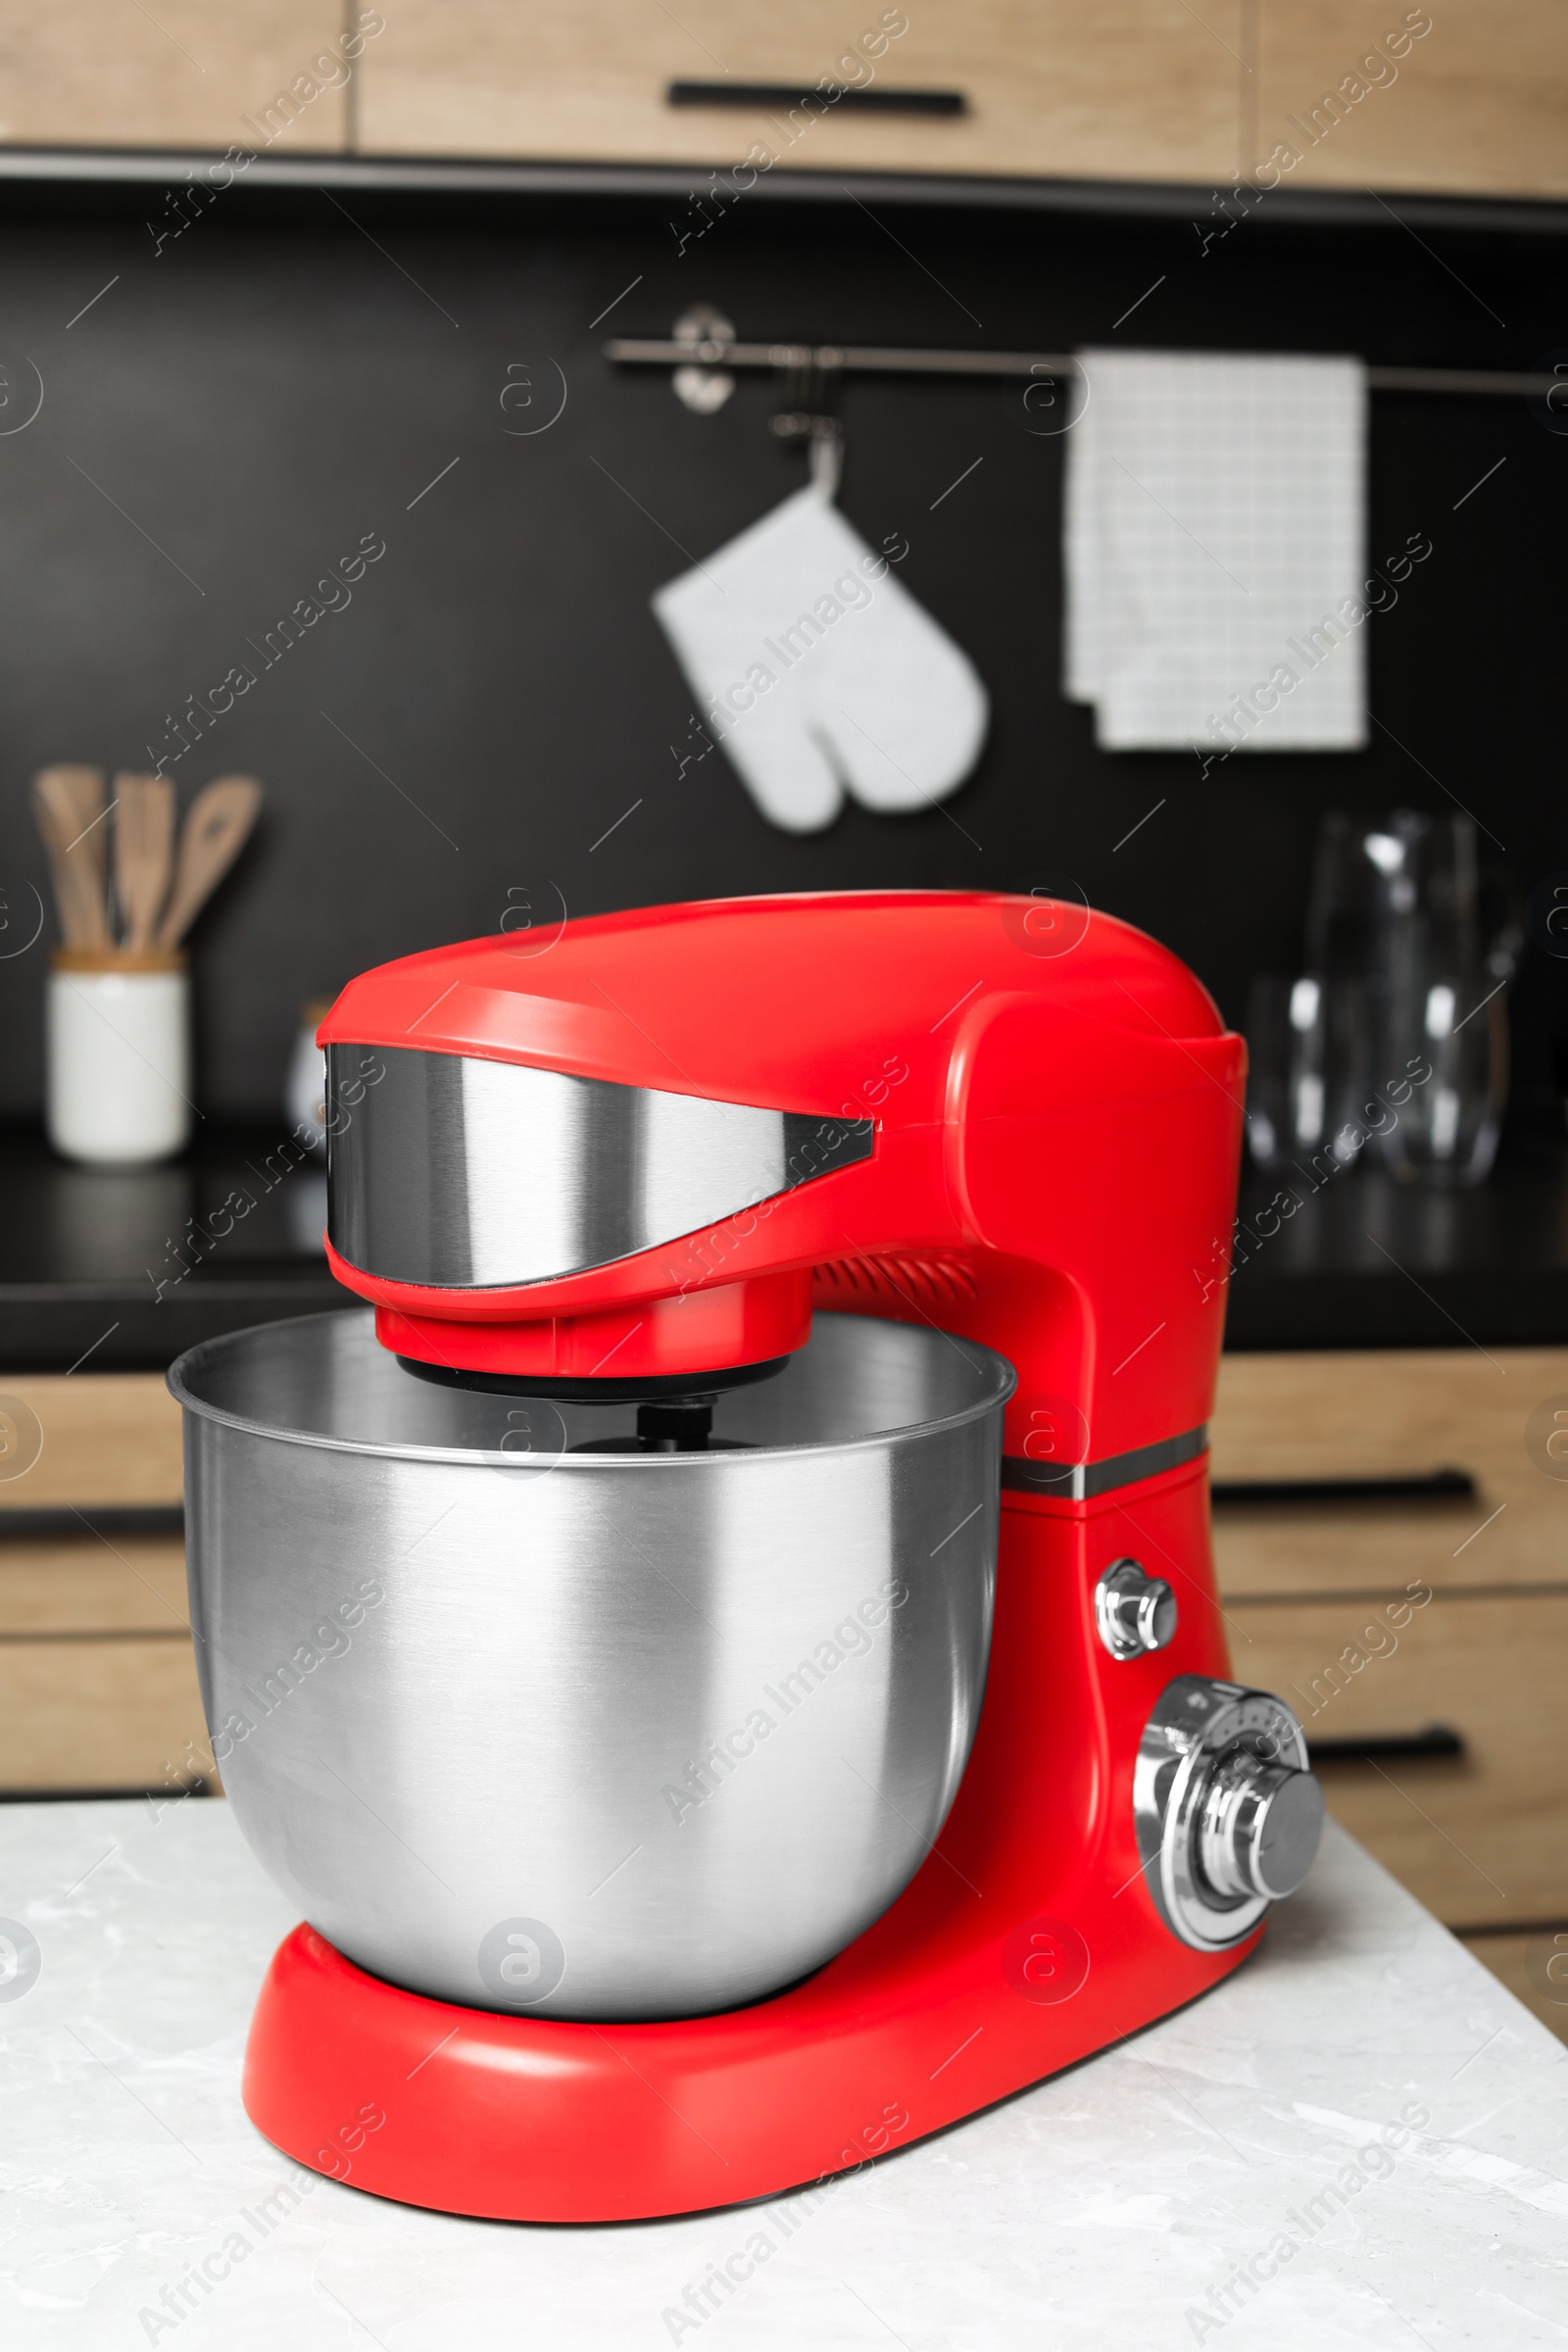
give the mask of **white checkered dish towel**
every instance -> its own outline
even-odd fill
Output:
[[[1358,750],[1367,743],[1365,565],[1366,379],[1357,359],[1088,350],[1077,356],[1089,382],[1088,406],[1066,438],[1064,692],[1096,706],[1098,744],[1106,749]]]

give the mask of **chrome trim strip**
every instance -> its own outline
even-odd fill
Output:
[[[334,1248],[350,1265],[382,1279],[444,1289],[509,1287],[580,1272],[684,1237],[872,1154],[874,1122],[849,1122],[612,1083],[550,1069],[436,1052],[338,1044],[327,1047],[328,1229]]]
[[[1044,1464],[1009,1455],[1004,1457],[1002,1483],[1004,1490],[1054,1494],[1076,1500],[1089,1499],[1187,1463],[1206,1449],[1207,1436],[1206,1423],[1177,1436],[1093,1462],[1070,1465]]]

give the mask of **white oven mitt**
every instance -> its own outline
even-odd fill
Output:
[[[805,834],[827,827],[841,810],[845,787],[866,808],[885,812],[930,807],[970,773],[985,737],[989,713],[987,693],[971,662],[906,590],[833,505],[824,487],[809,486],[790,498],[696,568],[655,592],[652,606],[701,705],[703,718],[767,818],[782,829]]]

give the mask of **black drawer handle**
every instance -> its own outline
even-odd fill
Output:
[[[1478,1491],[1472,1474],[1449,1466],[1429,1473],[1407,1476],[1225,1481],[1213,1482],[1210,1492],[1213,1503],[1232,1506],[1310,1503],[1335,1504],[1380,1501],[1475,1500]]]
[[[67,1506],[0,1510],[0,1541],[38,1541],[100,1534],[106,1536],[182,1535],[184,1527],[183,1505],[177,1503],[153,1505],[96,1506],[85,1512]]]
[[[866,88],[833,83],[828,76],[828,87],[741,81],[673,80],[665,88],[665,102],[672,107],[781,109],[813,106],[820,111],[895,114],[944,119],[962,118],[969,112],[967,97],[960,91],[927,89]]]
[[[1418,1733],[1339,1738],[1312,1739],[1308,1743],[1312,1763],[1396,1760],[1439,1756],[1455,1758],[1466,1753],[1462,1736],[1446,1726],[1433,1725]]]

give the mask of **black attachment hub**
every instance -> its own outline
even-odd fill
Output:
[[[693,1396],[662,1402],[644,1402],[637,1407],[636,1428],[639,1449],[662,1452],[693,1452],[708,1451],[712,1425],[714,1397],[709,1396]]]
[[[710,1408],[717,1393],[754,1384],[778,1374],[792,1359],[787,1355],[755,1363],[691,1374],[625,1378],[554,1378],[469,1370],[401,1355],[396,1359],[407,1372],[435,1385],[494,1395],[522,1396],[596,1405],[623,1403],[680,1408],[696,1403]],[[694,1377],[701,1379],[701,1390],[693,1389]]]

